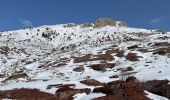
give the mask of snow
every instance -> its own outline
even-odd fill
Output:
[[[107,96],[105,94],[99,93],[92,93],[88,95],[85,93],[81,93],[74,95],[74,100],[92,100],[92,99],[104,96]]]

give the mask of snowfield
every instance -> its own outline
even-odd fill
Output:
[[[84,28],[79,25],[71,27],[63,27],[67,24],[60,24],[62,25],[43,26],[35,28],[24,29],[13,31],[0,32],[0,91],[10,90],[17,89],[25,88],[30,89],[38,89],[43,92],[55,95],[60,86],[50,86],[48,85],[64,84],[75,84],[70,88],[78,89],[82,89],[86,88],[92,91],[96,88],[103,86],[101,85],[91,85],[83,84],[82,80],[94,79],[102,84],[120,80],[125,81],[129,77],[133,76],[137,78],[141,83],[153,80],[170,80],[170,32],[164,33],[151,30],[134,28],[128,27],[110,26],[100,27],[99,28],[87,27]],[[88,93],[84,92],[77,92],[71,97],[75,100],[89,100],[105,96],[108,94],[102,93],[98,93],[92,92]],[[158,94],[151,93],[150,91],[144,89],[145,91],[146,97],[155,100],[168,100],[166,96],[158,96]],[[10,97],[2,98],[3,99],[11,99]],[[111,76],[115,76],[114,78],[110,78]],[[1,99],[1,92],[0,97]],[[169,90],[170,93],[170,87]]]

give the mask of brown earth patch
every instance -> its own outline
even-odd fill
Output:
[[[74,87],[76,85],[74,84],[50,84],[52,85],[48,85],[47,88],[48,89],[54,88],[58,88],[69,87],[67,88],[71,87]]]
[[[81,72],[85,70],[84,67],[81,66],[81,67],[74,68],[73,71],[77,72]]]
[[[129,53],[126,55],[126,59],[130,61],[134,61],[132,62],[137,61],[139,61],[138,57],[139,58],[139,56],[138,56],[134,53]]]
[[[81,83],[89,86],[99,86],[104,85],[102,83],[94,79],[89,79],[85,80],[79,82]]]
[[[111,54],[116,53],[116,56],[119,57],[123,57],[124,55],[124,51],[119,49],[110,49],[112,50],[108,50],[107,49],[106,54]]]
[[[102,64],[94,64],[90,66],[93,70],[102,71],[106,71],[106,68],[114,68],[115,67],[115,63],[106,63]]]
[[[149,51],[149,50],[145,48],[139,48],[137,51],[144,53],[150,52]]]
[[[90,54],[79,57],[74,57],[74,63],[78,63],[83,62],[92,61],[103,60],[107,60],[111,61],[115,59],[114,58],[111,54],[107,53],[106,54],[92,55]]]
[[[170,53],[170,47],[162,47],[164,48],[159,48],[153,51],[153,54],[157,54],[162,55],[169,53]]]
[[[39,91],[40,90],[34,89],[27,89],[21,88],[23,89],[18,89],[10,90],[0,91],[0,99],[5,99],[9,98],[7,99],[20,100],[58,100],[58,98],[54,95]]]
[[[162,96],[166,97],[170,99],[170,85],[168,80],[150,80],[152,81],[148,81],[144,83],[143,84],[144,89],[152,93]]]
[[[150,99],[146,97],[142,86],[141,85],[138,81],[135,81],[137,80],[133,78],[129,78],[125,81],[116,81],[110,82],[106,84],[102,87],[96,88],[92,91],[95,93],[103,93],[107,95],[102,97],[101,97],[93,99],[94,100],[148,100]]]
[[[83,89],[75,89],[67,87],[63,87],[61,88],[60,88],[56,91],[55,95],[57,96],[58,100],[73,100],[74,99],[73,96],[78,93],[83,93],[90,94],[91,91],[92,90],[87,88]]]
[[[97,59],[96,57],[95,60],[107,60],[111,61],[115,59],[114,58],[111,54],[107,53],[106,54],[96,55]]]
[[[74,57],[74,63],[78,63],[82,62],[91,61],[92,59],[91,60],[91,55],[89,54],[84,56],[78,57]]]

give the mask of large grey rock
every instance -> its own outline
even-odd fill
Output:
[[[104,27],[108,25],[112,26],[116,26],[116,21],[110,18],[101,18],[97,20],[94,24],[94,26],[95,28],[100,27]]]
[[[99,18],[94,24],[94,28],[104,27],[109,25],[110,26],[115,26],[124,27],[128,27],[128,26],[125,22],[121,21],[117,21],[113,19],[109,18]]]

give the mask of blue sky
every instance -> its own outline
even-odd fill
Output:
[[[129,26],[133,27],[146,28],[148,29],[153,28],[158,28],[162,29],[166,31],[170,31],[170,0],[0,0],[0,31],[6,30],[10,30],[22,28],[28,26],[32,26],[34,27],[44,25],[50,25],[54,24],[67,23],[71,22],[79,24],[80,23],[90,22],[94,22],[97,18],[106,17],[108,17],[113,18],[117,20],[121,20],[127,22]]]

